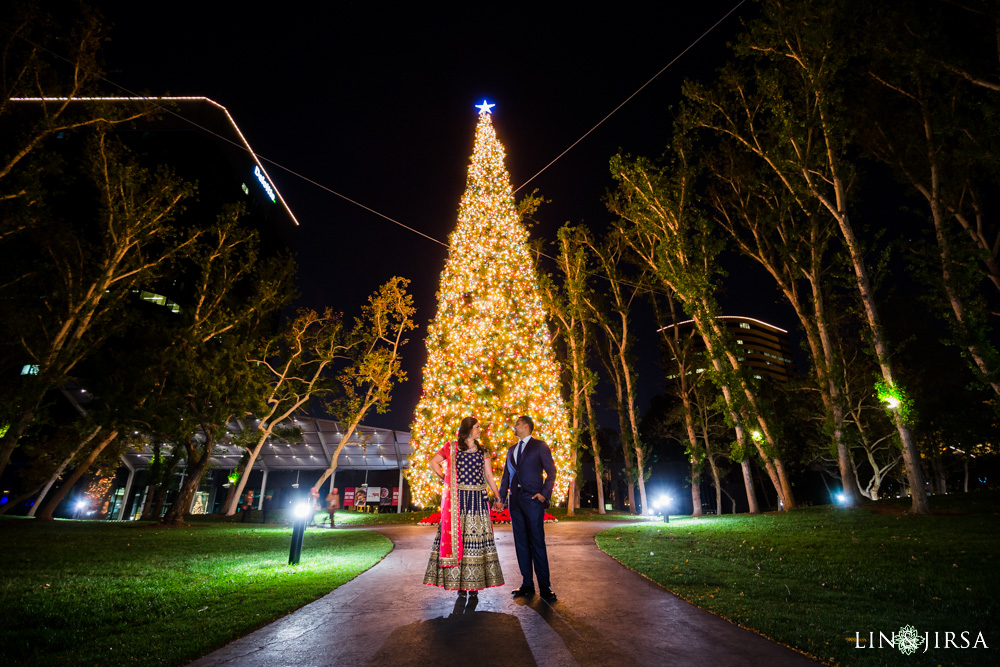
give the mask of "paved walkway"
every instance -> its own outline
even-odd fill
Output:
[[[551,605],[536,596],[532,601],[512,600],[510,590],[520,584],[510,526],[497,527],[496,536],[507,585],[480,593],[478,604],[457,604],[455,594],[421,584],[434,534],[432,527],[406,526],[378,528],[396,547],[380,564],[321,599],[193,663],[200,666],[352,665],[408,666],[457,664],[565,666],[628,665],[766,665],[770,667],[816,664],[797,653],[692,606],[617,563],[597,548],[594,534],[618,524],[606,522],[569,522],[545,525],[553,586],[560,599]]]

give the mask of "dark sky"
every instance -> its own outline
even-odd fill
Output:
[[[354,312],[367,294],[394,274],[411,279],[420,326],[404,353],[410,380],[397,391],[390,414],[367,422],[406,430],[419,394],[423,324],[435,315],[437,282],[447,250],[282,170],[287,168],[443,241],[455,225],[477,118],[474,105],[485,98],[496,104],[493,122],[508,154],[508,165],[515,189],[551,161],[738,4],[738,0],[695,2],[609,3],[590,11],[577,2],[548,7],[474,3],[454,12],[414,3],[402,8],[386,3],[339,3],[105,2],[98,5],[114,29],[104,57],[110,80],[136,93],[206,96],[226,106],[256,152],[271,164],[269,174],[302,224],[296,236],[304,305]],[[727,57],[726,45],[755,7],[749,1],[593,133],[529,185],[553,202],[542,209],[532,235],[550,240],[563,222],[584,222],[598,232],[611,220],[600,199],[611,185],[607,160],[618,150],[655,157],[664,150],[683,79],[708,77]],[[728,313],[756,316],[789,329],[792,322],[775,304],[773,288],[745,277],[752,267],[740,265],[726,300]],[[641,341],[643,405],[657,390],[655,334]]]

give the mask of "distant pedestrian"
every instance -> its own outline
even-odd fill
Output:
[[[309,501],[311,510],[308,525],[313,526],[315,513],[320,510],[320,496],[318,487],[313,486],[310,490],[310,496]]]
[[[262,523],[267,524],[268,513],[271,508],[273,501],[273,497],[271,492],[267,492],[262,502]]]
[[[251,510],[252,510],[254,501],[254,492],[251,490],[245,494],[242,504],[241,519],[241,523],[246,523]]]
[[[335,512],[340,506],[340,496],[337,488],[333,488],[326,498],[327,507],[330,517],[330,527],[335,529]]]

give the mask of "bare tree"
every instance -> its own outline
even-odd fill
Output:
[[[546,276],[539,279],[546,308],[558,326],[553,340],[561,342],[565,350],[565,373],[568,377],[568,386],[571,432],[575,441],[571,457],[571,463],[575,472],[569,491],[568,514],[572,516],[579,499],[579,477],[577,457],[582,445],[582,434],[585,428],[589,429],[597,489],[598,513],[605,514],[599,444],[596,439],[596,427],[587,411],[587,405],[596,388],[596,374],[589,368],[588,359],[593,342],[593,324],[587,304],[590,271],[587,251],[589,232],[584,228],[565,225],[558,232],[556,264],[561,280],[559,285]]]
[[[608,363],[613,369],[616,387],[616,394],[619,398],[619,414],[627,417],[627,434],[623,431],[623,443],[629,443],[635,456],[635,480],[638,484],[642,512],[648,512],[650,508],[647,502],[645,482],[649,475],[645,458],[647,453],[640,436],[637,406],[637,374],[631,352],[636,333],[632,330],[632,309],[645,289],[641,284],[641,280],[629,281],[619,272],[627,246],[616,233],[611,233],[599,242],[586,239],[591,253],[596,259],[602,278],[606,279],[606,293],[599,298],[597,292],[591,292],[586,300],[595,321],[605,337]]]
[[[31,360],[36,374],[24,375],[9,412],[10,427],[0,439],[0,474],[23,433],[31,425],[47,392],[61,385],[82,359],[116,331],[123,321],[121,314],[131,291],[154,279],[166,264],[189,250],[200,232],[178,233],[173,220],[194,189],[163,168],[154,173],[141,167],[100,130],[89,144],[90,176],[98,196],[98,209],[90,230],[82,230],[81,219],[39,221],[30,230],[36,255],[45,259],[43,264],[34,259],[24,270],[29,279],[18,282],[18,289],[3,293],[5,327],[15,330],[20,353]],[[45,290],[46,299],[37,298],[37,292]]]
[[[737,44],[737,55],[744,60],[723,70],[713,90],[690,85],[684,91],[692,106],[698,109],[697,125],[731,139],[756,158],[775,176],[804,215],[812,215],[816,204],[837,225],[854,273],[854,284],[866,318],[867,334],[874,349],[883,381],[890,391],[903,395],[873,290],[863,246],[852,221],[849,191],[855,173],[847,154],[849,135],[843,112],[845,107],[838,79],[850,50],[835,37],[837,21],[850,18],[836,15],[836,8],[822,2],[783,3],[776,0],[762,4],[763,18],[753,23]],[[894,413],[912,491],[912,510],[920,515],[930,513],[916,446],[906,415],[901,410]]]
[[[393,386],[406,380],[406,373],[401,370],[401,349],[408,341],[406,334],[417,327],[412,319],[415,313],[411,296],[405,291],[410,281],[395,276],[380,287],[369,299],[349,336],[347,351],[351,361],[336,376],[343,392],[327,407],[341,425],[343,435],[331,457],[331,463],[313,486],[318,487],[336,471],[339,456],[344,446],[350,442],[362,420],[373,408],[380,413],[387,412]]]

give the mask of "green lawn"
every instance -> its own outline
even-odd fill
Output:
[[[435,511],[435,510],[425,510],[398,513],[394,512],[369,513],[341,510],[336,512],[336,521],[338,526],[387,525],[415,524]],[[546,510],[560,521],[649,521],[633,514],[621,512],[608,512],[602,515],[592,508],[577,509],[573,517],[566,516],[566,507],[553,507]],[[220,522],[239,523],[242,517],[238,514],[230,517],[221,517],[217,515],[190,517],[193,522]],[[292,522],[285,512],[275,511],[268,514],[269,522],[285,524]],[[315,514],[314,521],[323,526],[329,525],[329,514],[323,509]],[[257,523],[261,520],[260,511],[252,511],[249,518],[250,523]]]
[[[567,516],[565,507],[551,507],[546,511],[555,516],[559,522],[568,521],[631,521],[644,522],[649,520],[633,514],[615,511],[609,511],[602,515],[598,513],[597,509],[591,508],[580,508],[576,509],[574,516]]]
[[[997,664],[1000,567],[995,561],[1000,547],[1000,519],[995,496],[954,496],[932,499],[932,507],[948,514],[923,517],[899,514],[895,503],[883,504],[880,514],[867,509],[809,508],[778,514],[672,519],[669,524],[649,524],[616,528],[597,534],[598,545],[617,560],[700,607],[827,662],[878,665]],[[854,647],[857,632],[867,641],[869,631],[889,635],[906,625],[931,634],[931,649],[908,656],[893,648],[859,650]],[[945,632],[955,632],[960,646],[962,631],[969,631],[972,644],[981,630],[988,649],[934,649],[934,632],[939,632],[938,645],[944,647]]]
[[[189,528],[169,529],[126,523],[71,521],[44,523],[28,520],[0,519],[0,541],[3,545],[4,568],[0,574],[0,609],[4,609],[4,621],[0,629],[0,664],[21,665],[178,665],[198,657],[332,591],[380,561],[393,547],[386,537],[370,531],[310,530],[306,533],[300,566],[287,566],[291,528],[203,522]]]

